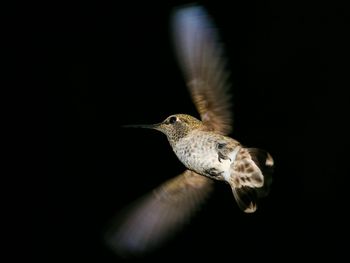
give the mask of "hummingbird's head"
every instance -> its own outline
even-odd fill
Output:
[[[167,137],[170,143],[175,143],[180,139],[184,137],[191,131],[199,128],[203,125],[201,121],[189,115],[183,114],[176,114],[168,117],[161,123],[155,125],[154,129],[158,130],[165,134]]]
[[[203,125],[201,121],[189,115],[185,114],[175,114],[166,118],[163,122],[155,124],[147,125],[131,125],[128,127],[136,127],[154,129],[159,131],[165,134],[171,144],[176,143],[180,139],[184,137],[191,131],[202,127]]]

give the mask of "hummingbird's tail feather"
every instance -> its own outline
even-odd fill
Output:
[[[265,196],[269,193],[269,189],[272,182],[273,160],[270,154],[263,150],[255,148],[242,148],[237,156],[236,160],[231,166],[231,174],[229,184],[230,184],[235,198],[240,208],[245,212],[251,213],[256,211],[258,199]]]
[[[264,150],[256,148],[247,148],[253,160],[259,168],[261,171],[264,178],[264,183],[262,187],[257,189],[258,198],[260,198],[268,195],[272,182],[272,176],[274,168],[274,161],[272,157],[269,153]]]
[[[257,206],[256,202],[257,198],[257,194],[255,188],[252,188],[244,186],[238,187],[234,187],[231,185],[233,193],[234,196],[238,205],[241,210],[247,213],[252,213],[256,211]]]

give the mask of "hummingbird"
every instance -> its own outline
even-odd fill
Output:
[[[198,5],[194,5],[175,9],[172,16],[172,24],[174,45],[179,64],[185,78],[189,92],[199,114],[200,120],[187,114],[173,114],[160,123],[147,125],[128,125],[128,127],[135,127],[153,129],[165,134],[173,151],[186,168],[183,173],[165,182],[138,200],[119,216],[113,227],[106,235],[108,244],[120,255],[133,255],[148,252],[158,247],[184,225],[205,201],[209,197],[212,190],[214,181],[221,181],[229,185],[238,206],[244,213],[252,213],[256,211],[259,198],[268,195],[274,161],[270,154],[262,149],[246,147],[236,140],[228,136],[232,129],[232,118],[229,76],[223,54],[223,48],[219,41],[218,34],[211,18],[203,7]]]

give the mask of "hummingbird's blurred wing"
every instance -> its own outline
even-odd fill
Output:
[[[218,40],[217,32],[204,8],[197,6],[189,6],[191,7],[179,9],[174,12],[173,19],[174,42],[177,56],[193,100],[200,115],[202,120],[210,130],[214,130],[225,135],[231,132],[232,126],[232,115],[230,102],[231,98],[228,92],[230,86],[228,80],[229,75],[225,69],[226,63],[223,57],[223,50],[221,45]]]
[[[118,254],[124,256],[131,256],[150,251],[158,246],[167,239],[187,221],[190,217],[200,206],[209,195],[212,189],[212,181],[204,176],[199,175],[191,171],[187,170],[173,179],[168,180],[153,191],[139,200],[116,219],[114,223],[116,227],[111,229],[106,236],[106,240],[110,247]]]

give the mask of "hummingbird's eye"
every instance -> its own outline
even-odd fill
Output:
[[[169,122],[170,124],[174,124],[177,120],[178,119],[174,116],[173,116],[169,118]]]

